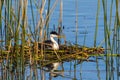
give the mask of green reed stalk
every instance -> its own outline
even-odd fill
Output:
[[[103,7],[104,15],[104,31],[105,45],[105,49],[107,50],[108,48],[108,43],[107,30],[108,30],[107,27],[108,29],[107,24],[107,5],[106,1],[108,0],[102,0]],[[109,70],[110,72],[109,61],[109,56],[106,56],[106,80],[108,80],[110,76],[109,77],[110,73]],[[108,52],[108,51],[106,51],[106,55]]]
[[[116,53],[119,54],[120,54],[120,49],[119,51],[120,47],[120,25],[117,29],[117,33],[116,31],[117,35],[116,38],[117,36],[116,40],[116,44],[117,42],[116,47],[117,45],[116,49]],[[120,79],[119,75],[120,77],[120,67],[119,69],[120,63],[120,58],[118,56],[116,59],[116,63],[117,75],[117,80],[119,80]],[[118,22],[118,21],[117,20],[117,22]],[[118,26],[118,25],[117,24],[117,26]]]
[[[16,55],[15,59],[16,59],[17,62],[16,67],[16,71],[18,72],[17,77],[18,75],[17,79],[18,79],[22,78],[20,76],[20,71],[21,73],[20,68],[20,62],[21,64],[20,60],[21,62],[20,58],[19,54],[20,55],[19,49],[20,51],[19,44],[20,41],[19,40],[20,34],[19,36],[20,32],[20,28],[21,18],[20,14],[21,12],[21,7],[22,1],[15,1],[15,7],[14,5],[15,11],[15,13],[13,12],[15,20],[14,27],[14,35],[15,33],[14,38],[14,53],[13,51],[14,55]]]
[[[5,1],[1,0],[0,1],[0,42],[1,40],[0,45],[0,54],[3,59],[3,54],[2,50],[3,42],[2,43],[3,39],[2,36],[3,38],[3,33],[2,22],[2,14],[3,2]],[[1,68],[4,68],[4,63],[1,63]],[[1,75],[3,75],[3,70],[1,70]],[[3,76],[0,78],[3,79]]]
[[[64,1],[60,0],[60,11],[58,24],[58,34],[61,34],[62,30],[62,22],[63,10],[63,2]],[[59,38],[58,39],[58,44],[62,43],[61,42]]]
[[[2,28],[2,12],[3,4],[4,0],[1,0],[0,3],[0,34],[1,44],[2,42],[2,31],[3,33]],[[1,47],[2,45],[3,44],[0,45]]]
[[[96,19],[96,24],[94,37],[94,47],[96,47],[96,43],[98,30],[98,19],[100,11],[100,0],[98,0],[97,6],[98,4],[97,8]]]
[[[82,80],[82,62],[80,65],[80,80]]]
[[[109,27],[107,27],[107,16],[106,18],[107,14],[106,12],[105,12],[107,8],[105,5],[105,1],[103,0],[103,4],[104,16],[104,28],[105,32],[104,30],[105,36],[105,49],[110,49],[105,53],[112,53],[110,54],[117,53],[118,55],[119,51],[119,48],[120,44],[119,39],[120,35],[118,34],[120,34],[119,29],[120,31],[120,27],[118,26],[120,26],[119,21],[119,14],[118,16],[119,12],[119,8],[118,10],[119,3],[118,5],[119,1],[117,0],[116,1],[116,15],[114,25],[115,23],[114,27],[113,40],[112,44],[111,46],[110,37],[111,24],[112,16],[112,12],[113,0],[111,2],[110,17]],[[114,63],[113,57],[112,55],[110,59],[109,56],[106,56],[106,80],[110,80],[108,79],[113,80],[114,78],[114,71],[113,73]],[[119,80],[119,76],[118,78],[119,74],[119,67],[118,67],[120,64],[119,65],[120,62],[118,57],[116,58],[116,62],[117,76],[117,80]]]
[[[3,0],[1,0],[0,3],[0,29],[1,37],[5,36],[3,34],[2,19],[2,18],[4,19],[5,18],[4,22],[5,27],[4,27],[6,31],[5,30],[5,35],[6,42],[5,46],[9,46],[5,49],[11,50],[9,49],[11,48],[7,48],[10,47],[12,48],[10,55],[8,54],[7,58],[8,62],[7,63],[9,66],[6,66],[10,68],[15,68],[15,72],[13,71],[13,76],[9,76],[11,75],[10,73],[10,69],[5,68],[5,74],[4,79],[6,79],[10,80],[15,78],[13,77],[17,76],[16,80],[24,80],[25,78],[24,69],[25,71],[25,63],[24,65],[25,61],[25,48],[26,38],[28,38],[27,34],[26,35],[27,31],[26,33],[27,25],[27,4],[28,6],[27,1],[29,0],[14,0],[16,1],[6,0],[5,3],[5,15],[3,18],[2,15],[1,1],[3,5]],[[40,28],[38,27],[38,28],[40,32],[41,33],[42,33],[45,23],[47,24],[50,22],[48,21],[47,23],[48,18],[49,20],[50,15],[53,11],[54,7],[55,8],[56,2],[51,9],[50,9],[50,5],[49,8],[49,12],[46,17],[45,20],[45,22],[43,16],[41,16],[40,24],[38,26],[40,26]],[[36,28],[34,20],[34,17],[32,4],[31,3],[32,20],[34,28],[34,29]],[[37,78],[37,66],[35,65],[36,70],[34,70],[35,78],[36,80]],[[42,3],[43,7],[42,6],[40,15],[42,15],[44,8],[45,3]],[[34,56],[32,55],[29,57],[31,58]],[[34,60],[33,63],[35,60],[35,58],[30,60]],[[15,67],[11,67],[12,64]],[[31,54],[30,51],[29,49],[29,54]],[[39,35],[36,34],[36,36],[40,36]],[[29,43],[30,41],[30,36],[29,38]],[[11,47],[11,42],[13,46]],[[38,48],[36,52],[38,53]],[[58,0],[54,1],[57,2],[58,2]],[[13,33],[12,37],[11,34],[11,33]],[[4,66],[6,63],[3,63]],[[14,3],[14,7],[12,7],[13,5]],[[11,59],[8,57],[12,57]],[[2,45],[1,41],[0,44]],[[34,36],[33,34],[32,38]],[[41,36],[40,37],[44,36],[43,35]],[[11,41],[12,39],[13,41],[13,42]],[[43,1],[45,0],[41,0]],[[16,74],[14,73],[18,73]],[[2,75],[4,75],[3,73]],[[30,46],[30,43],[29,44]],[[15,74],[15,76],[14,75]]]
[[[119,54],[120,54],[120,22],[119,19],[120,21],[119,17],[120,19],[119,13],[120,15],[120,11],[118,6],[120,5],[120,1],[118,0],[116,0],[116,17],[117,21],[116,32],[116,53]],[[117,74],[117,80],[119,80],[120,78],[119,77],[120,71],[119,67],[120,65],[120,61],[119,57],[116,58],[116,62],[117,66],[116,64]]]
[[[19,73],[15,75],[17,75],[17,79],[20,79],[20,60],[21,62],[20,58],[19,54],[20,55],[19,49],[20,51],[19,44],[19,40],[20,26],[20,18],[21,20],[20,15],[20,13],[21,9],[20,11],[21,7],[21,1],[18,1],[18,0],[14,2],[14,7],[15,13],[12,9],[11,12],[12,16],[11,20],[13,17],[13,30],[14,36],[13,37],[14,43],[14,47],[12,53],[14,54],[11,54],[16,56],[12,58],[14,58],[15,59],[11,59],[13,64],[14,63],[16,62],[16,64],[12,65],[17,69],[15,70]]]
[[[76,21],[75,19],[76,27],[76,34],[75,43],[78,44],[78,0],[76,0],[75,4],[76,6],[75,5],[76,11]]]
[[[11,16],[10,9],[10,5],[11,1],[9,0],[4,1],[6,2],[5,5],[6,5],[5,12],[6,13],[5,18],[5,27],[6,33],[5,31],[6,36],[5,34],[6,38],[5,39],[7,40],[5,40],[7,48],[8,48],[8,46],[10,43],[10,36],[11,38],[10,34],[11,34],[9,29],[8,24],[10,24],[10,14]]]
[[[85,32],[83,42],[83,47],[85,47],[86,39],[87,36]],[[85,31],[87,31],[87,26],[85,26]],[[85,22],[86,21],[86,17],[84,17]]]
[[[116,0],[116,13],[114,25],[113,39],[112,46],[112,52],[118,54],[120,53],[119,51],[120,41],[119,43],[120,37],[119,38],[120,34],[119,36],[120,33],[119,31],[120,29],[119,25],[120,27],[119,23],[119,19],[117,18],[119,18],[118,14],[119,12],[118,5],[119,7],[118,2],[119,4],[118,0]],[[117,80],[119,80],[119,75],[120,69],[119,71],[120,62],[119,57],[116,56],[116,64],[117,74],[116,72],[117,76],[116,74]],[[114,62],[113,64],[113,61],[111,62],[112,66],[111,68],[113,68],[111,69],[112,75],[113,75],[114,71],[112,69],[115,68],[113,66]],[[113,77],[112,80],[113,78],[114,80],[114,76],[111,77]],[[114,66],[115,66],[116,65],[114,65]]]
[[[100,74],[99,63],[97,55],[96,58],[96,67],[98,80],[101,80]]]
[[[112,70],[110,71],[111,75],[110,75],[111,77],[109,78],[114,79],[114,71],[113,71],[113,68],[114,68],[114,59],[113,59],[113,56],[112,55],[110,59],[111,59],[110,64],[112,65],[110,67],[112,67],[110,68]],[[109,31],[111,31],[111,23],[112,23],[112,9],[113,9],[113,0],[111,0],[111,7],[110,7],[110,21],[109,21]],[[111,54],[113,55],[115,53],[113,52],[113,44],[114,42],[111,45]],[[114,40],[113,41],[114,41]]]
[[[75,59],[74,64],[74,76],[73,80],[74,80],[78,79],[76,77],[77,74],[76,73],[77,69],[76,71],[77,67],[77,64],[76,66],[77,62]]]
[[[31,13],[32,17],[33,27],[35,34],[35,35],[32,35],[35,40],[36,38],[35,26],[34,14],[33,7],[32,0],[30,0]]]
[[[46,31],[45,29],[46,32],[44,33],[47,33],[47,38],[48,40],[49,32],[49,27],[50,15],[49,17],[50,11],[50,2],[52,1],[48,0],[48,4],[47,13],[46,18],[48,15],[48,19],[46,21],[46,25],[45,23]]]
[[[108,19],[107,21],[107,5],[106,1],[103,0],[103,4],[104,16],[104,30],[105,42],[105,46],[107,50],[108,48],[111,54],[111,48],[110,37],[110,33],[107,23]]]
[[[25,53],[24,55],[25,47],[24,49],[25,43],[26,34],[27,20],[27,10],[28,0],[23,1],[25,0],[23,0],[22,9],[22,30],[21,39],[22,37],[21,44],[22,44],[21,51],[21,60],[22,70],[21,68],[22,72],[21,79],[24,79],[24,69],[25,71],[24,66],[25,68],[24,64],[25,62],[24,57]]]
[[[1,52],[0,52],[2,55],[2,48],[3,44],[2,46],[3,41],[2,43],[3,39],[2,36],[3,38],[2,32],[3,34],[2,22],[2,14],[3,2],[5,1],[0,1],[0,46]]]
[[[111,30],[111,26],[112,20],[112,14],[113,4],[113,0],[111,0],[111,4],[110,11],[110,17],[109,26],[109,30]]]
[[[116,28],[117,20],[115,15],[114,29],[113,34],[112,49],[112,54],[116,53]],[[113,57],[111,57],[111,67],[112,65],[111,69],[112,67],[111,71],[113,74],[113,70],[112,70],[114,67],[113,63],[114,65]],[[116,57],[117,57],[117,56],[116,55]],[[113,77],[114,77],[114,76],[113,75]]]
[[[6,8],[5,11],[6,9],[5,21],[5,25],[6,29],[5,27],[6,31],[5,33],[6,33],[5,37],[6,35],[5,40],[6,38],[6,44],[5,47],[6,45],[6,50],[10,51],[11,39],[11,35],[9,34],[11,34],[10,30],[10,26],[9,26],[11,23],[10,18],[11,12],[10,14],[11,4],[10,6],[11,2],[10,0],[6,0],[5,3]],[[9,64],[10,66],[9,59],[9,54],[8,52],[6,59],[7,57],[6,61],[6,65],[9,67],[10,67]],[[9,68],[6,72],[6,79],[10,79],[9,72]]]
[[[20,1],[15,1],[15,7],[14,5],[15,9],[15,13],[13,12],[12,14],[14,15],[14,19],[17,21],[14,23],[14,45],[15,51],[13,52],[17,55],[20,53],[18,51],[20,50],[18,49],[19,47],[19,39],[20,25],[20,18],[21,20],[20,15],[20,6],[22,5],[19,5],[22,3],[21,2],[21,1]],[[17,3],[19,3],[20,2],[20,3],[20,4]]]

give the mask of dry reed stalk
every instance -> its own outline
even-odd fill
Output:
[[[59,0],[56,0],[53,5],[52,8],[51,8],[49,13],[46,17],[44,21],[48,23],[46,24],[47,26],[49,22],[46,21],[49,19],[50,15],[52,15],[53,11],[55,8]]]
[[[47,22],[48,18],[49,18],[52,13],[58,2],[58,0],[56,0],[53,5],[51,9],[50,10],[49,14],[45,17],[45,19],[42,17],[43,15],[42,16],[44,8],[46,2],[45,1],[41,1],[44,2],[41,4],[43,4],[40,9],[39,11],[40,15],[40,19],[37,24],[35,31],[36,32],[38,32],[38,30],[41,30],[39,34],[41,36],[43,31],[42,30],[44,27],[46,22],[48,23],[46,25],[50,22]],[[41,23],[41,21],[42,21],[42,22]],[[40,26],[40,27],[39,28],[39,26]]]
[[[43,41],[43,29],[45,24],[44,23],[43,13],[46,2],[46,0],[42,0],[42,2],[41,7],[39,12],[40,14],[40,20],[39,20],[36,28],[39,28],[40,32],[39,34],[40,40],[42,43]],[[43,45],[41,45],[41,54],[43,58]],[[37,55],[38,55],[38,54],[37,53]]]
[[[75,43],[78,44],[78,0],[76,0],[75,4],[76,12],[76,18],[75,22],[76,28],[76,32],[75,35],[76,33]]]
[[[63,10],[63,4],[62,0],[60,0],[60,11],[58,23],[58,34],[61,34],[62,30],[61,28],[62,26],[62,22]],[[60,39],[58,37],[58,44],[60,44]]]

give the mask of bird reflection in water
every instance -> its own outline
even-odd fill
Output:
[[[50,78],[53,77],[64,76],[64,70],[62,62],[54,62],[56,63],[52,63],[45,66],[45,70],[51,73],[49,73]]]

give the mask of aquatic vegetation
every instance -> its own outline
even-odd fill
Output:
[[[1,70],[0,75],[0,79],[13,80],[13,79],[20,80],[26,80],[24,79],[30,80],[31,79],[36,80],[40,79],[41,77],[41,80],[45,80],[44,74],[45,74],[44,70],[43,69],[47,66],[54,63],[59,63],[70,62],[74,61],[74,76],[73,80],[75,79],[76,80],[76,65],[80,64],[85,61],[90,61],[89,58],[91,57],[95,57],[96,59],[96,64],[98,72],[99,80],[101,79],[99,75],[98,57],[102,57],[103,59],[105,56],[106,70],[106,80],[113,80],[116,78],[115,75],[117,73],[117,80],[119,80],[120,72],[120,58],[119,60],[120,52],[120,20],[120,13],[119,6],[120,1],[118,0],[111,0],[110,8],[110,12],[108,12],[107,1],[108,0],[101,0],[103,1],[98,0],[98,4],[96,14],[96,24],[94,36],[94,47],[88,47],[85,45],[86,41],[86,33],[84,36],[83,45],[80,45],[78,40],[79,32],[78,27],[79,29],[79,12],[78,14],[79,5],[78,0],[76,0],[75,5],[75,30],[73,30],[75,34],[75,44],[71,44],[73,42],[67,43],[65,35],[62,33],[63,21],[63,13],[64,5],[62,0],[57,0],[53,1],[49,0],[0,0],[0,68]],[[58,39],[58,43],[60,46],[60,50],[44,49],[44,43],[43,42],[49,38],[49,34],[51,27],[49,27],[49,23],[50,23],[52,17],[51,16],[54,12],[55,8],[59,6],[59,10],[56,11],[59,13],[58,18],[58,26],[56,31],[63,36],[64,40],[62,42],[61,38]],[[99,19],[100,11],[101,7],[103,11],[104,23],[104,37],[103,44],[99,46],[97,44],[99,28]],[[30,75],[26,78],[25,78],[26,72],[26,68],[30,66]],[[113,17],[112,12],[113,14],[113,4],[117,5],[116,6],[115,12],[114,22],[112,22]],[[58,74],[54,74],[57,69],[56,69],[49,75],[58,76]],[[62,72],[61,76],[65,77],[63,74],[64,70],[63,68],[61,71]],[[37,76],[40,69],[40,74],[40,78],[38,78],[39,76]],[[115,68],[118,71],[115,73],[114,71]],[[116,60],[114,60],[114,57],[116,57]],[[110,13],[109,15],[108,17],[108,13]],[[114,25],[111,24],[114,23]]]

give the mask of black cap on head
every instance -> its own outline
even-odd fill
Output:
[[[58,35],[58,33],[54,31],[51,31],[50,34]]]

